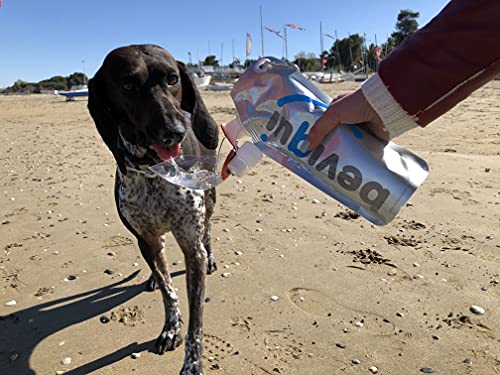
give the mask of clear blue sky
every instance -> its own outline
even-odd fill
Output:
[[[245,36],[247,32],[251,33],[253,44],[251,58],[257,58],[261,53],[261,40],[259,14],[259,6],[262,5],[264,26],[282,30],[285,23],[291,23],[304,27],[306,31],[288,30],[288,55],[290,59],[301,51],[320,53],[319,23],[323,22],[323,32],[333,34],[336,29],[340,38],[352,33],[366,33],[368,41],[374,41],[376,34],[379,45],[394,29],[399,9],[409,9],[420,12],[419,22],[422,26],[441,10],[448,0],[360,0],[356,1],[336,0],[310,2],[295,0],[284,1],[276,0],[253,1],[223,0],[214,1],[156,0],[4,0],[0,10],[0,87],[11,85],[16,80],[37,81],[56,75],[66,75],[85,69],[86,75],[93,76],[107,53],[115,47],[138,43],[153,43],[165,47],[179,60],[188,62],[188,52],[192,52],[193,62],[198,58],[203,59],[210,53],[220,58],[222,45],[223,64],[229,63],[232,58],[232,45],[234,40],[234,54],[241,59],[245,58]],[[283,56],[282,41],[274,35],[264,30],[264,51],[266,55]],[[331,40],[325,38],[325,49],[331,45]]]

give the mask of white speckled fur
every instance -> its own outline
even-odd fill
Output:
[[[206,108],[186,65],[178,61],[167,51],[158,46],[148,44],[120,47],[110,52],[95,75],[89,82],[89,94],[88,109],[96,125],[97,130],[117,163],[115,186],[115,202],[122,222],[136,237],[142,254],[153,274],[146,284],[147,290],[161,289],[165,310],[165,324],[156,342],[156,346],[160,354],[174,349],[181,344],[181,317],[178,298],[169,273],[165,245],[165,234],[171,232],[182,250],[186,267],[187,291],[189,303],[189,321],[186,339],[186,349],[182,375],[202,375],[203,309],[207,273],[215,272],[216,266],[211,249],[210,220],[215,204],[215,189],[205,191],[191,190],[173,185],[148,172],[147,167],[158,162],[161,155],[158,150],[172,150],[181,142],[181,154],[201,156],[214,155],[218,144],[218,127]]]

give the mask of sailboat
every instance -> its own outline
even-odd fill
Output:
[[[64,96],[66,97],[66,101],[73,101],[75,97],[86,97],[90,94],[88,94],[88,89],[87,85],[76,85],[78,86],[73,86],[68,90],[56,90],[55,89],[54,94]]]
[[[191,74],[193,79],[196,86],[202,88],[200,87],[205,87],[209,85],[211,80],[211,76],[207,74],[208,75],[200,75],[195,72],[192,72]]]

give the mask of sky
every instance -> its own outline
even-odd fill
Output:
[[[255,59],[262,55],[260,23],[260,6],[262,10],[263,25],[278,30],[283,30],[284,24],[290,23],[303,27],[305,31],[287,29],[289,60],[300,52],[320,54],[320,21],[323,27],[323,33],[334,34],[336,29],[339,39],[354,33],[365,34],[369,43],[375,41],[375,35],[379,45],[394,31],[397,15],[402,8],[420,12],[419,23],[422,27],[446,5],[447,0],[374,0],[340,1],[334,0],[312,3],[302,0],[266,0],[256,1],[220,0],[216,1],[148,0],[2,0],[0,11],[0,87],[10,86],[18,79],[33,82],[59,75],[66,76],[76,71],[84,71],[90,78],[97,71],[107,53],[117,47],[132,44],[152,43],[166,48],[178,60],[189,62],[189,51],[194,63],[212,53],[225,65],[232,61],[234,45],[234,56],[245,60],[245,35],[250,32],[252,40],[252,51],[250,57]],[[273,34],[264,30],[264,55],[283,57],[283,41]],[[324,37],[324,49],[331,47],[332,40]]]

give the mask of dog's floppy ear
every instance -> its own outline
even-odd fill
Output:
[[[126,167],[123,153],[120,149],[119,132],[117,122],[113,117],[102,78],[102,72],[99,70],[94,77],[89,82],[89,88],[88,109],[95,123],[97,130],[107,146],[112,153],[117,163],[120,170],[124,174],[126,174]]]
[[[218,147],[218,126],[209,113],[203,102],[200,94],[187,68],[184,63],[177,61],[177,65],[179,70],[182,86],[182,90],[181,109],[190,113],[194,133],[200,142],[208,149],[213,150]]]

